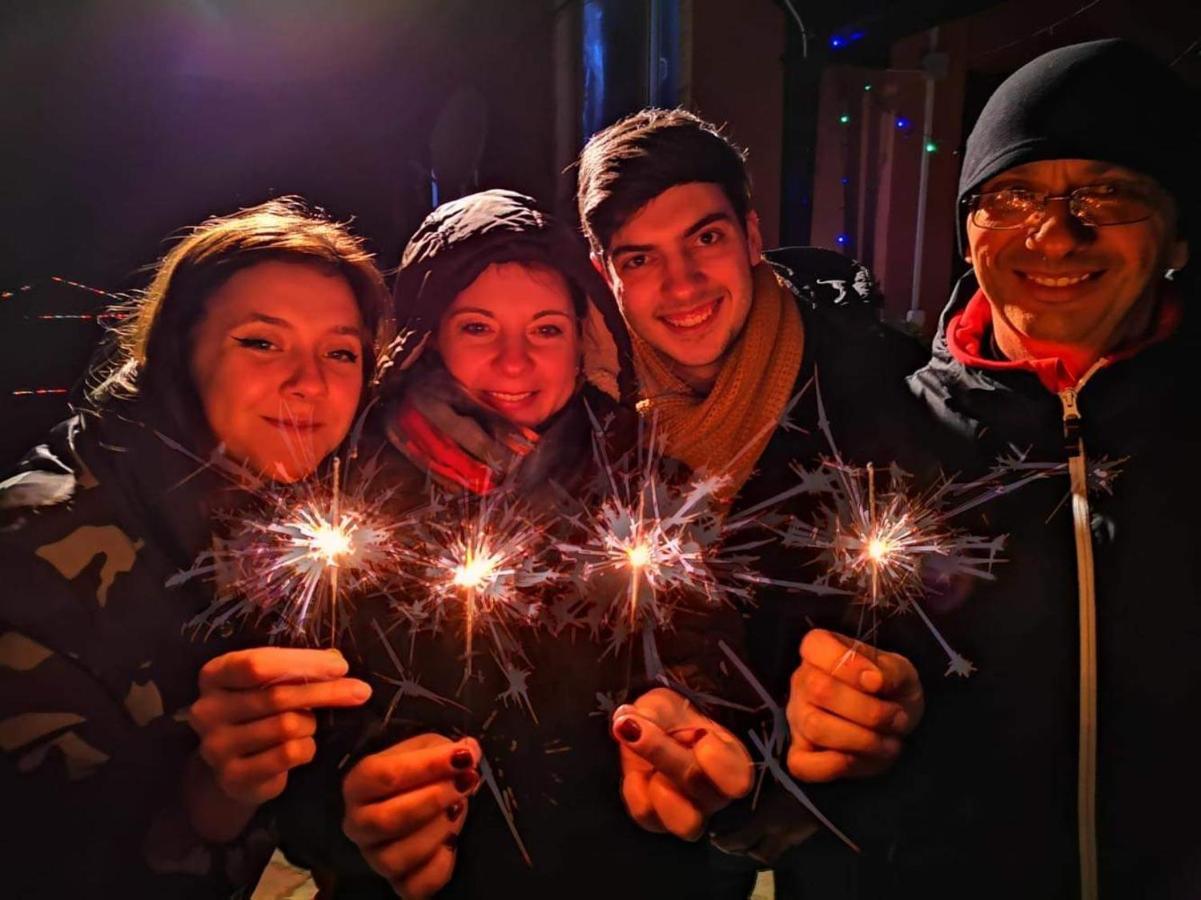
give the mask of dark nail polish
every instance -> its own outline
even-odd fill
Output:
[[[454,751],[451,756],[451,765],[457,769],[469,769],[473,764],[473,758],[471,752],[463,747]]]
[[[641,728],[637,721],[631,718],[626,718],[617,723],[616,730],[619,736],[624,740],[631,743],[639,740],[641,736]]]
[[[455,802],[446,808],[446,815],[449,821],[454,822],[461,816],[464,810],[464,804],[461,802]]]
[[[475,788],[479,782],[479,777],[474,771],[466,771],[455,774],[453,781],[454,787],[461,793],[466,794]]]
[[[444,839],[443,844],[452,850],[456,850],[459,837],[458,833],[451,833]]]

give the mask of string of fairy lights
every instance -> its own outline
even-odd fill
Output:
[[[933,132],[929,122],[918,123],[909,115],[888,106],[878,98],[880,93],[871,79],[862,82],[861,105],[865,99],[871,111],[890,122],[892,128],[906,139],[920,139],[923,154],[936,154],[941,150],[942,142]],[[849,141],[844,138],[843,143],[845,160],[843,173],[840,177],[844,208],[849,208],[853,205],[850,200],[851,185],[849,173],[854,162],[850,157]],[[836,123],[843,129],[848,129],[857,121],[849,108],[855,93],[843,92]],[[845,224],[843,229],[834,236],[834,242],[840,249],[848,250],[853,242],[849,224]]]

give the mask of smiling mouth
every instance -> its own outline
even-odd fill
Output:
[[[318,422],[306,421],[283,420],[265,416],[263,416],[264,421],[276,428],[287,431],[306,432],[310,432],[315,431],[323,427],[323,423]]]
[[[1019,271],[1018,273],[1022,278],[1042,287],[1063,288],[1075,286],[1097,278],[1101,275],[1102,271],[1087,272],[1073,275],[1053,276]]]
[[[709,323],[715,316],[723,300],[719,298],[694,307],[676,312],[660,315],[659,319],[673,329],[682,331],[696,329]]]
[[[537,394],[537,391],[514,392],[506,392],[490,390],[484,390],[484,395],[491,401],[507,405],[521,404],[529,400]]]

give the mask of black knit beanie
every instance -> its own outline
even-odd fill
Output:
[[[1031,162],[1052,159],[1093,159],[1120,165],[1155,178],[1176,199],[1183,233],[1201,236],[1201,177],[1201,143],[1198,125],[1201,109],[1197,94],[1165,64],[1129,41],[1110,39],[1062,47],[1034,59],[1005,80],[988,101],[968,139],[959,184],[961,248],[966,247],[965,220],[967,198],[985,182],[1006,170]]]

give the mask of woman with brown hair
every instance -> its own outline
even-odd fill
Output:
[[[3,855],[7,894],[22,897],[158,897],[227,896],[254,882],[273,844],[269,835],[250,829],[229,847],[205,842],[192,830],[181,799],[184,774],[197,744],[185,716],[203,663],[235,646],[228,638],[190,639],[183,626],[208,605],[210,590],[202,581],[168,589],[165,583],[210,545],[213,514],[238,509],[263,485],[306,479],[343,443],[360,409],[385,317],[383,281],[359,239],[298,200],[285,198],[207,221],[193,229],[165,256],[116,341],[109,361],[93,369],[85,402],[0,484],[0,569],[9,586],[0,600],[0,788],[9,820]],[[335,674],[326,685],[347,687]]]

